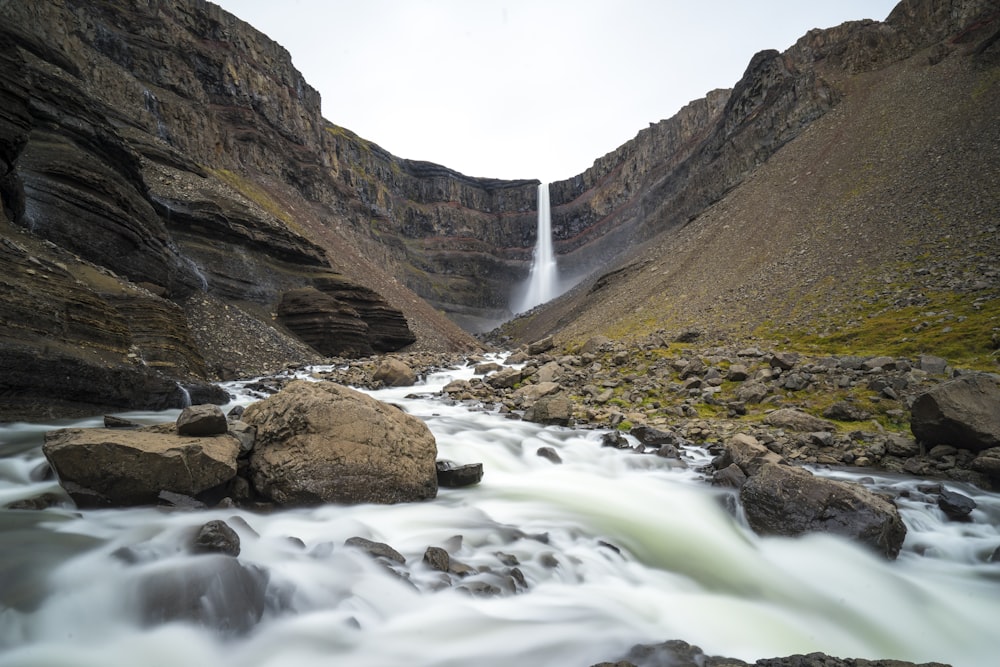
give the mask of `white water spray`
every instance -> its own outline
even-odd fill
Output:
[[[514,312],[520,313],[525,312],[558,296],[558,274],[552,239],[551,219],[548,184],[541,184],[538,188],[538,196],[537,239],[526,291]]]

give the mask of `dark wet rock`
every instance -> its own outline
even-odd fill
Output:
[[[164,506],[187,510],[204,509],[207,507],[206,503],[198,499],[188,495],[165,490],[161,490],[158,496],[159,503]]]
[[[256,438],[256,427],[239,420],[230,420],[228,424],[228,433],[238,441],[240,446],[240,457],[246,457],[253,449]]]
[[[216,384],[207,382],[186,382],[183,386],[187,393],[187,397],[191,404],[197,405],[202,404],[224,405],[229,402],[232,398],[224,388]]]
[[[440,547],[430,546],[424,552],[423,561],[430,569],[442,572],[448,572],[450,569],[451,558],[447,551]]]
[[[591,667],[949,667],[941,663],[924,663],[920,664],[892,659],[865,659],[839,658],[816,652],[805,655],[800,654],[782,657],[758,659],[752,664],[733,658],[707,655],[698,647],[679,640],[670,640],[659,644],[635,645],[624,658],[615,662],[601,662]]]
[[[460,464],[447,460],[437,460],[436,465],[438,486],[449,488],[458,488],[478,484],[482,479],[484,472],[482,463]]]
[[[917,396],[911,407],[911,429],[917,440],[927,445],[947,444],[976,452],[1000,446],[1000,384],[994,375],[975,374],[957,378],[939,385]]]
[[[191,547],[195,553],[219,553],[234,557],[239,556],[241,549],[240,538],[236,531],[222,520],[212,520],[201,526],[193,539]]]
[[[111,415],[105,415],[103,419],[105,428],[138,428],[140,424],[124,418]]]
[[[980,452],[970,464],[971,469],[984,474],[995,479],[1000,479],[1000,447],[995,447]]]
[[[666,444],[677,444],[677,436],[673,433],[644,425],[638,425],[629,430],[629,434],[636,438],[640,444],[648,446],[660,446]]]
[[[733,463],[720,470],[714,471],[712,475],[712,485],[737,489],[741,488],[747,479],[747,476],[740,467]]]
[[[542,446],[536,451],[536,455],[546,459],[555,464],[561,464],[562,460],[557,451],[553,448],[549,446]]]
[[[474,596],[485,597],[490,597],[499,595],[503,592],[501,588],[493,584],[483,581],[470,581],[456,588],[456,590],[468,593]]]
[[[228,429],[228,423],[225,415],[217,405],[209,404],[186,406],[181,412],[176,421],[176,427],[179,435],[201,437],[219,435],[226,433]]]
[[[179,563],[165,562],[144,574],[135,586],[134,597],[138,606],[139,618],[147,626],[180,621],[212,628],[224,635],[244,635],[252,630],[261,619],[267,607],[269,573],[261,567],[241,563],[238,559],[218,554],[211,554]]]
[[[939,495],[937,501],[938,507],[946,514],[949,519],[959,521],[968,520],[971,513],[977,506],[976,502],[967,496],[959,493],[947,490],[942,490]]]
[[[618,431],[611,431],[601,435],[601,447],[610,447],[618,449],[627,449],[631,446],[622,433]]]
[[[864,544],[892,560],[897,556],[906,534],[906,529],[894,504],[858,485],[817,477],[802,469],[765,462],[745,483],[740,492],[748,523],[758,534],[794,536],[810,532],[825,532],[848,538]]]
[[[370,540],[360,537],[355,536],[350,538],[345,541],[345,546],[357,548],[365,552],[374,558],[382,558],[400,564],[406,564],[405,557],[396,550],[387,544]]]
[[[655,456],[662,458],[667,458],[680,460],[680,450],[672,444],[663,444],[655,450]]]
[[[11,502],[4,506],[6,509],[15,510],[42,510],[67,504],[67,498],[63,495],[52,493],[44,493],[40,495]]]

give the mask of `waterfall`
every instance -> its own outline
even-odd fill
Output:
[[[188,389],[184,386],[178,382],[175,382],[176,386],[181,394],[181,407],[188,407],[192,405],[190,393]]]
[[[548,184],[541,184],[538,188],[537,238],[530,272],[524,293],[514,311],[518,313],[523,313],[540,304],[546,302],[559,295],[557,265],[553,247]]]

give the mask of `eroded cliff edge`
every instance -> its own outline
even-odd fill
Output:
[[[395,267],[382,261],[369,227],[360,164],[345,165],[353,147],[364,143],[321,118],[318,95],[293,67],[287,51],[238,19],[205,2],[81,3],[5,3],[0,9],[0,229],[2,273],[0,419],[58,416],[104,408],[160,408],[179,405],[192,394],[213,398],[206,381],[273,370],[288,362],[316,361],[323,355],[364,355],[403,348],[453,350],[474,349],[478,343],[396,279]],[[427,167],[391,159],[393,171],[432,185],[420,175]],[[362,220],[367,233],[355,233]]]

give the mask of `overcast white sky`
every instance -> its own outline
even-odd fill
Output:
[[[893,0],[248,0],[214,0],[291,51],[293,63],[322,95],[324,117],[401,157],[435,162],[471,176],[560,180],[574,176],[654,122],[674,115],[682,106],[716,88],[730,88],[739,80],[754,52],[770,48],[785,50],[810,29],[866,18],[883,20],[897,2]]]

